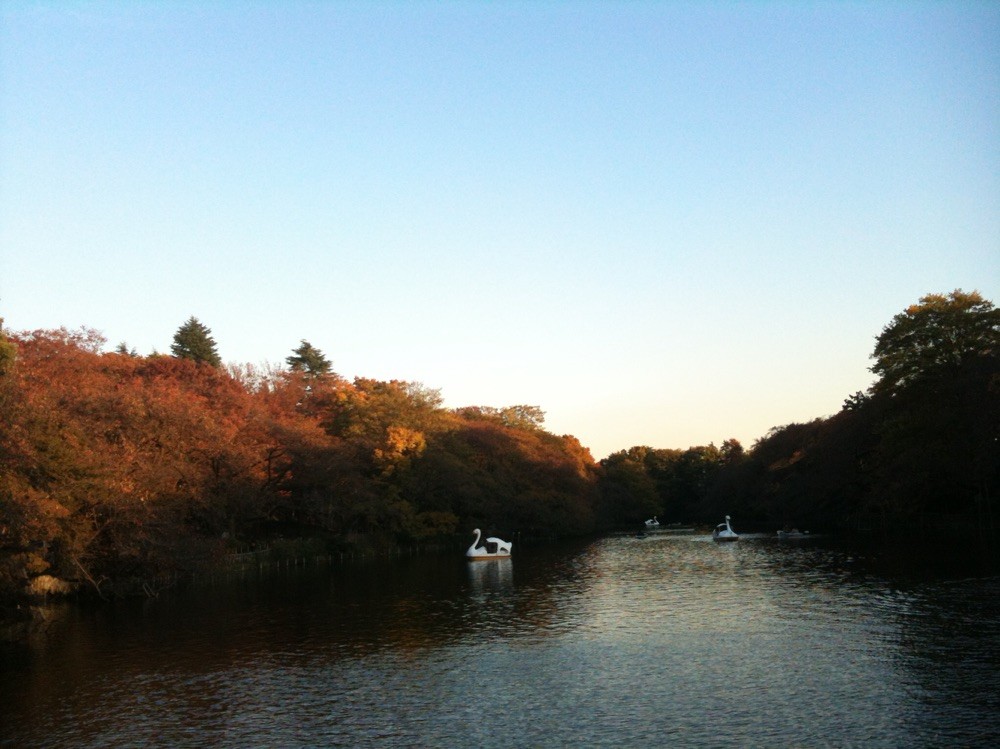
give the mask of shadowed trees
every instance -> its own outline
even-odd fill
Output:
[[[871,407],[880,409],[875,428],[879,438],[874,480],[880,492],[873,508],[883,517],[901,518],[909,524],[925,525],[936,522],[954,522],[957,516],[975,517],[976,529],[995,528],[994,497],[1000,473],[1000,311],[976,292],[955,291],[949,294],[930,294],[892,319],[877,339],[872,370],[880,377],[871,389]]]
[[[664,515],[664,506],[669,502],[660,492],[652,475],[652,467],[644,460],[652,449],[645,446],[637,446],[624,451],[617,452],[600,461],[602,470],[600,516],[604,523],[611,526],[636,524],[655,515]]]
[[[479,409],[463,409],[452,415],[445,428],[428,441],[427,448],[413,464],[404,486],[406,495],[411,497],[421,511],[448,513],[458,518],[467,518],[472,525],[510,529],[528,536],[560,536],[591,532],[595,529],[596,467],[588,451],[573,437],[553,435],[537,427],[512,426],[501,414],[485,413]]]
[[[868,391],[848,397],[840,413],[828,418],[776,428],[754,445],[742,470],[749,472],[735,481],[726,471],[723,476],[742,488],[752,514],[769,520],[856,529],[967,531],[988,538],[996,527],[995,494],[1000,471],[1000,313],[977,293],[957,290],[949,294],[930,294],[894,317],[877,338],[871,371],[879,376]]]
[[[728,513],[764,527],[792,525],[833,529],[882,529],[901,532],[925,531],[960,532],[990,540],[997,525],[995,498],[1000,469],[1000,311],[976,292],[955,291],[949,294],[930,294],[894,317],[877,338],[871,370],[879,377],[868,391],[847,397],[841,411],[834,416],[773,428],[746,453],[735,442],[674,452],[637,447],[602,460],[604,513],[609,520],[635,522],[655,504],[660,518],[704,521]]]
[[[661,522],[676,523],[711,522],[719,512],[733,512],[733,496],[728,494],[724,503],[715,503],[711,489],[716,486],[721,471],[727,467],[734,468],[744,460],[743,446],[735,439],[727,439],[721,448],[714,445],[694,446],[685,450],[655,449],[645,446],[638,446],[612,455],[600,462],[603,472],[602,491],[604,516],[616,523],[636,523],[655,514]]]

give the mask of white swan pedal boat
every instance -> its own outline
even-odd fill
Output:
[[[730,516],[726,515],[725,518],[725,522],[717,525],[713,532],[713,539],[720,542],[735,541],[739,538],[738,534],[733,530],[730,524]]]
[[[476,528],[473,532],[476,538],[466,552],[466,558],[471,561],[497,559],[509,558],[511,556],[512,542],[505,541],[497,537],[489,537],[485,539],[485,545],[480,546],[481,534],[480,529]]]

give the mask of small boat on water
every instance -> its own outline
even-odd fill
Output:
[[[481,538],[481,531],[477,527],[474,531],[475,539],[466,552],[467,559],[471,561],[508,558],[511,556],[512,542],[505,541],[497,537],[488,537],[484,546],[479,546]]]
[[[713,539],[720,542],[729,541],[734,541],[738,540],[739,536],[732,528],[730,524],[730,516],[726,515],[725,518],[725,522],[717,525],[713,532]]]
[[[784,529],[777,532],[778,537],[782,539],[788,539],[805,538],[809,536],[809,531],[800,531],[797,529],[793,528],[791,529]]]

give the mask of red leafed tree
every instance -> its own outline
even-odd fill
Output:
[[[280,429],[265,400],[255,397],[226,372],[203,363],[163,356],[145,358],[99,352],[104,340],[92,331],[60,331],[38,331],[15,338],[16,359],[3,383],[12,418],[8,420],[6,490],[20,535],[18,546],[37,551],[32,570],[85,581],[103,594],[130,586],[150,586],[165,575],[190,568],[218,545],[223,535],[267,512],[268,505],[287,469],[282,439],[291,429]]]

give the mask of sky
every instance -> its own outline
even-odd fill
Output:
[[[224,362],[280,366],[303,339],[322,350],[341,376],[407,380],[440,390],[446,407],[539,405],[549,432],[575,435],[598,458],[637,445],[679,449],[737,438],[748,448],[774,427],[833,415],[847,397],[870,386],[874,340],[892,318],[927,294],[973,289],[1000,304],[1000,3],[966,2],[24,2],[0,4],[0,314],[8,331],[88,327],[143,354],[168,352],[176,330],[193,315],[210,329]]]

